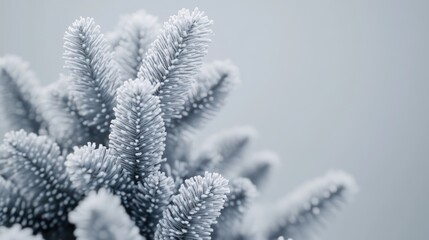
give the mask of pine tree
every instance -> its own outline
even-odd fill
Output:
[[[202,144],[195,137],[196,132],[206,124],[225,103],[229,94],[240,80],[237,68],[230,60],[202,63],[210,42],[212,21],[201,11],[182,9],[160,27],[155,17],[141,11],[123,17],[115,31],[106,38],[92,18],[79,18],[66,30],[64,60],[68,72],[47,87],[39,86],[34,74],[23,60],[10,55],[0,58],[0,105],[9,131],[0,146],[0,239],[76,239],[80,240],[205,239],[276,239],[305,236],[314,232],[314,227],[353,193],[354,180],[344,172],[334,172],[302,187],[277,208],[278,215],[257,216],[255,225],[272,221],[269,226],[259,229],[247,224],[257,200],[257,191],[267,180],[279,158],[272,152],[247,153],[256,134],[251,127],[239,127],[217,133]]]

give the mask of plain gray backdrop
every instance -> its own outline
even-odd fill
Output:
[[[243,83],[232,93],[227,105],[203,132],[202,137],[223,128],[244,124],[254,125],[259,131],[258,139],[253,146],[253,150],[271,149],[279,153],[283,162],[271,180],[271,185],[262,195],[263,200],[273,202],[304,181],[321,175],[331,169],[344,169],[356,177],[361,190],[355,201],[329,222],[320,234],[320,239],[345,240],[380,239],[427,239],[429,234],[427,223],[429,212],[428,202],[429,132],[429,46],[429,1],[369,0],[346,1],[342,0],[234,1],[100,1],[91,0],[67,1],[4,1],[0,2],[0,54],[14,53],[29,61],[43,83],[49,83],[57,78],[62,69],[63,35],[67,27],[79,16],[92,16],[105,32],[113,29],[120,15],[144,8],[164,21],[182,7],[193,8],[197,6],[215,21],[213,39],[207,61],[229,58],[240,67]]]

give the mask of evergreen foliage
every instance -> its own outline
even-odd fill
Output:
[[[67,73],[45,88],[38,86],[37,81],[25,62],[11,55],[0,58],[0,100],[5,125],[9,130],[0,146],[0,239],[93,240],[190,239],[276,239],[306,236],[327,214],[338,208],[354,189],[353,179],[345,173],[335,172],[306,185],[288,198],[279,208],[278,216],[251,216],[258,187],[262,186],[278,160],[277,156],[270,152],[248,154],[249,144],[255,137],[255,131],[249,127],[239,127],[217,133],[201,145],[194,134],[207,123],[224,104],[230,92],[239,81],[238,70],[230,60],[202,64],[210,42],[212,21],[201,11],[182,9],[160,28],[156,18],[143,11],[124,16],[115,30],[106,39],[92,18],[78,18],[67,30],[64,37],[64,57]],[[260,230],[247,224],[249,218],[255,219],[257,226],[271,218],[271,224]]]

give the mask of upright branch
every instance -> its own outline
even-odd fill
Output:
[[[160,163],[164,161],[162,157],[165,147],[165,138],[166,134],[160,106],[160,99],[152,94],[154,89],[148,82],[140,80],[128,81],[118,90],[117,105],[115,108],[115,114],[116,118],[112,121],[110,139],[109,145],[115,155],[119,156],[122,167],[127,170],[130,176],[135,182],[160,169]]]
[[[9,55],[0,58],[0,106],[3,111],[2,116],[3,114],[2,120],[4,120],[9,130],[16,130],[23,129],[29,132],[33,132],[38,133],[41,127],[41,120],[39,112],[39,98],[37,94],[38,87],[37,84],[37,80],[33,72],[29,68],[28,63],[15,56]]]
[[[65,41],[64,46],[65,50],[64,54],[65,66],[70,72],[71,76],[70,86],[69,90],[72,99],[76,104],[79,114],[84,119],[83,123],[87,126],[92,127],[100,133],[104,133],[109,131],[110,121],[114,118],[113,109],[115,102],[115,97],[116,89],[119,84],[117,66],[113,60],[107,44],[99,27],[92,18],[78,18],[67,30],[64,37]]]
[[[192,84],[192,80],[202,64],[203,58],[207,51],[210,40],[209,37],[212,33],[210,27],[212,23],[204,13],[196,9],[192,12],[186,9],[181,9],[176,16],[170,17],[169,21],[165,23],[158,37],[152,44],[143,60],[143,63],[138,74],[140,79],[144,79],[151,82],[156,88],[156,94],[161,98],[161,106],[164,113],[164,119],[167,124],[171,119],[179,116],[188,93]]]
[[[90,129],[82,124],[81,118],[78,114],[76,107],[71,100],[66,88],[66,80],[63,75],[60,80],[49,85],[44,92],[44,96],[41,100],[43,104],[41,108],[42,109],[41,114],[43,119],[46,123],[49,135],[63,148],[70,151],[74,146],[81,146],[90,140]]]
[[[313,180],[305,184],[292,193],[282,202],[278,205],[276,212],[279,212],[267,234],[267,239],[276,239],[282,235],[285,239],[291,238],[296,239],[304,237],[308,237],[323,220],[324,218],[328,216],[349,200],[357,188],[354,179],[349,175],[340,171],[335,171],[329,173],[322,177]]]
[[[114,47],[115,53],[115,58],[120,68],[121,73],[120,76],[122,80],[136,79],[139,70],[143,62],[143,59],[149,48],[151,43],[156,39],[160,26],[156,17],[146,13],[143,9],[132,14],[127,15],[123,17],[118,25],[116,32],[119,37],[117,41],[117,45]]]
[[[207,240],[211,239],[212,226],[216,221],[225,202],[226,196],[229,192],[228,185],[228,181],[220,175],[216,173],[206,173],[204,177],[198,176],[185,180],[184,184],[180,187],[178,194],[174,196],[169,206],[164,210],[162,219],[158,224],[155,234],[155,239],[159,240],[176,239],[200,239]]]
[[[158,171],[145,178],[140,182],[139,182],[130,204],[129,211],[132,218],[140,229],[141,234],[148,239],[153,239],[157,224],[162,217],[162,213],[170,202],[172,195],[176,190],[174,181],[171,177],[167,177],[164,173]]]
[[[74,233],[78,240],[144,240],[144,238],[139,235],[139,231],[127,214],[121,204],[120,197],[109,194],[106,190],[102,189],[97,192],[92,192],[81,202],[77,208],[70,212],[69,217],[70,222],[76,225]]]

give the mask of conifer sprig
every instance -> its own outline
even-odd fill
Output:
[[[30,70],[28,64],[18,57],[12,55],[8,55],[0,58],[0,105],[3,112],[2,119],[7,125],[8,129],[13,130],[18,130],[23,129],[29,132],[33,132],[38,133],[42,125],[40,115],[38,109],[40,106],[40,97],[37,95],[38,83],[34,73]]]
[[[69,219],[76,227],[74,233],[78,240],[144,240],[144,238],[139,235],[139,230],[131,220],[124,209],[121,205],[120,198],[108,193],[105,189],[101,189],[97,192],[92,192],[80,203],[78,207],[69,214]]]
[[[219,109],[224,105],[226,97],[235,85],[239,82],[237,68],[228,60],[226,61],[216,61],[203,66],[196,78],[192,89],[189,93],[184,105],[178,117],[173,118],[167,129],[168,132],[175,135],[181,134],[185,134],[189,131],[193,133],[197,129],[201,127],[208,119],[212,118]]]
[[[190,11],[186,9],[182,9],[175,15],[170,17],[169,21],[164,23],[160,33],[149,49],[138,74],[139,78],[151,82],[156,88],[156,93],[160,98],[165,122],[169,123],[172,118],[179,116],[192,82],[193,77],[198,71],[202,63],[203,58],[207,51],[210,40],[209,36],[213,33],[210,27],[212,23],[205,14],[197,9]]]
[[[124,80],[136,79],[139,70],[143,62],[143,59],[149,48],[151,43],[155,40],[160,27],[160,25],[156,17],[147,13],[143,9],[132,14],[123,17],[117,27],[116,34],[118,35],[117,44],[114,48],[116,61],[117,61],[121,71],[120,78]]]
[[[227,199],[224,204],[224,208],[221,210],[221,214],[213,232],[214,239],[230,239],[239,234],[241,229],[242,218],[243,218],[257,194],[257,190],[255,186],[247,179],[243,178],[237,178],[229,181],[229,187],[230,191],[227,195]]]
[[[45,136],[38,136],[32,133],[29,134],[22,130],[15,132],[11,132],[5,135],[4,144],[2,150],[8,154],[7,160],[1,162],[0,168],[2,172],[7,172],[8,179],[17,187],[20,189],[20,192],[33,207],[36,214],[40,214],[42,218],[48,221],[51,228],[61,221],[66,221],[67,217],[66,212],[74,207],[78,196],[72,188],[71,183],[65,170],[64,161],[59,148],[52,140]]]
[[[88,127],[83,125],[80,117],[74,104],[71,100],[67,91],[67,85],[68,79],[63,75],[60,80],[49,85],[44,92],[44,96],[42,99],[41,114],[43,119],[46,124],[47,130],[50,136],[63,148],[70,151],[74,146],[79,146],[83,145],[90,140],[90,131]]]
[[[109,146],[120,159],[123,168],[126,169],[132,179],[136,181],[146,177],[150,174],[159,170],[161,162],[164,161],[162,157],[165,147],[165,140],[166,134],[159,101],[158,97],[153,95],[154,88],[147,82],[140,80],[134,81],[126,81],[122,87],[118,89],[118,96],[117,105],[115,108],[115,114],[116,118],[112,122]]]
[[[238,71],[230,61],[216,61],[201,67],[210,41],[212,21],[201,11],[183,9],[165,23],[156,38],[158,26],[156,18],[141,11],[125,16],[107,42],[92,18],[79,18],[65,31],[64,58],[69,74],[46,88],[39,87],[33,74],[22,60],[9,56],[0,59],[0,101],[11,129],[0,146],[0,240],[15,237],[42,239],[32,235],[40,233],[47,240],[62,240],[225,239],[276,239],[306,236],[334,209],[348,199],[354,184],[352,177],[340,172],[335,172],[303,186],[276,209],[276,214],[257,215],[258,206],[251,206],[257,189],[267,178],[277,159],[276,155],[263,153],[251,154],[246,153],[255,134],[252,128],[240,127],[217,133],[204,144],[200,144],[193,136],[223,105],[232,88],[238,81]],[[248,224],[253,217],[254,223]]]
[[[155,239],[161,239],[165,240],[170,239],[202,239],[207,240],[211,239],[212,226],[218,217],[226,199],[226,196],[229,192],[228,185],[228,181],[219,174],[215,173],[206,173],[204,177],[198,176],[185,180],[184,184],[180,187],[178,194],[173,197],[172,202],[163,212],[163,218],[158,225],[155,234]]]
[[[137,186],[135,192],[130,204],[130,213],[132,218],[135,219],[137,225],[140,229],[142,235],[149,239],[153,239],[156,228],[156,226],[162,217],[163,212],[170,202],[172,196],[176,190],[175,188],[175,184],[172,178],[166,176],[163,172],[157,171],[144,178]]]
[[[116,89],[119,85],[118,69],[113,60],[107,44],[101,31],[99,26],[95,24],[94,19],[81,17],[74,22],[67,30],[64,37],[65,41],[64,45],[65,51],[63,56],[65,60],[65,68],[69,70],[71,78],[70,85],[70,93],[72,101],[76,102],[77,110],[84,120],[83,123],[87,126],[92,127],[101,133],[109,132],[110,121],[114,118],[113,109],[115,102],[115,97]]]
[[[314,230],[324,219],[340,207],[346,202],[350,200],[350,198],[357,189],[354,179],[349,175],[341,171],[333,171],[322,177],[313,180],[303,185],[286,197],[284,201],[280,203],[277,207],[279,214],[268,233],[268,239],[276,239],[281,236],[287,238],[303,238],[315,233]]]
[[[23,229],[20,225],[16,224],[10,227],[0,227],[0,239],[5,240],[43,240],[42,236],[38,234],[37,235],[33,235],[32,229],[26,228]]]
[[[0,208],[3,211],[0,211],[0,225],[10,227],[15,224],[18,224],[23,227],[31,227],[35,230],[40,230],[41,227],[46,227],[46,224],[39,221],[42,219],[37,219],[34,210],[32,206],[19,191],[19,189],[10,182],[2,177],[0,177]]]
[[[119,195],[127,195],[131,193],[132,189],[130,185],[131,180],[120,165],[119,158],[110,153],[110,151],[103,146],[96,147],[96,144],[89,144],[79,148],[75,148],[73,153],[69,154],[65,163],[66,169],[75,188],[82,194],[87,194],[92,191],[101,189],[102,188],[107,189]]]

